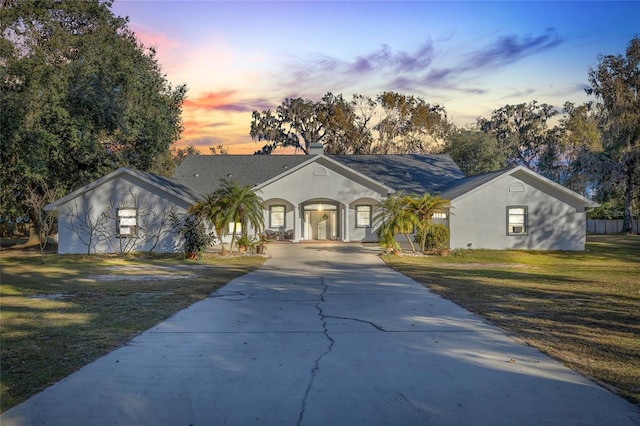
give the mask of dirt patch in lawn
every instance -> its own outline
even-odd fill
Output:
[[[525,269],[532,268],[531,265],[512,263],[448,263],[439,263],[438,266],[444,268],[471,269]]]
[[[92,275],[82,279],[86,281],[91,280],[98,282],[115,281],[155,281],[176,280],[195,279],[207,271],[211,271],[212,265],[199,265],[174,265],[170,266],[150,265],[140,265],[114,266],[103,268],[103,270],[110,273],[104,274]],[[199,270],[200,274],[193,272],[198,272]]]

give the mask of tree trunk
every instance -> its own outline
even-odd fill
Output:
[[[407,240],[411,247],[412,252],[415,253],[416,251],[414,244],[412,240],[412,239],[408,233],[403,233],[403,234]]]
[[[424,253],[426,249],[426,240],[428,232],[428,228],[427,230],[426,226],[422,232],[421,248],[421,252]]]
[[[635,166],[635,162],[631,158],[626,165],[627,172],[626,175],[626,182],[624,208],[624,217],[622,229],[622,233],[633,234],[632,212],[632,208],[634,188]]]
[[[39,224],[35,222],[37,222],[37,215],[31,210],[29,214],[30,219],[29,224],[29,237],[26,243],[18,245],[12,247],[18,249],[29,247],[38,246],[41,244],[41,237],[39,234]]]
[[[39,245],[41,242],[41,236],[40,236],[36,225],[32,219],[29,224],[29,237],[28,241],[22,245],[26,247],[28,246],[32,246]]]

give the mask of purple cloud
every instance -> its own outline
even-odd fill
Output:
[[[523,98],[528,98],[533,94],[537,91],[536,90],[532,88],[527,89],[515,91],[507,94],[499,98],[502,99]]]
[[[489,92],[490,91],[486,89],[474,88],[464,88],[459,90],[465,93],[476,94],[484,94]]]
[[[353,88],[364,77],[377,76],[381,78],[380,90],[401,90],[405,91],[444,88],[471,94],[481,94],[486,92],[485,88],[469,87],[470,78],[511,64],[556,47],[564,42],[554,28],[548,28],[538,35],[504,35],[464,55],[453,57],[451,52],[439,48],[433,40],[427,39],[416,49],[412,51],[394,50],[390,45],[384,44],[375,50],[355,57],[350,61],[324,55],[309,59],[294,57],[288,66],[288,77],[281,84],[287,93],[291,87],[297,87],[299,92],[331,91],[337,93],[346,88]]]
[[[537,53],[551,49],[562,43],[562,39],[553,28],[547,28],[543,34],[535,37],[529,34],[520,37],[516,35],[512,35],[501,37],[495,42],[472,54],[462,69],[467,70],[476,70],[486,68],[493,68],[513,63],[519,60]]]
[[[429,85],[434,85],[445,84],[449,80],[451,75],[456,73],[458,70],[451,68],[444,68],[440,69],[434,68],[429,71],[424,78],[421,79],[421,83]]]
[[[366,74],[376,70],[392,70],[396,72],[409,72],[422,70],[428,67],[432,62],[435,55],[433,44],[429,39],[419,49],[414,52],[410,53],[402,51],[394,52],[392,48],[388,45],[383,45],[376,51],[364,56],[359,56],[351,64],[347,64],[349,73]]]

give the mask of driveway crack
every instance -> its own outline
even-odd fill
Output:
[[[329,316],[325,316],[324,318],[338,319],[355,321],[357,322],[361,322],[370,325],[379,331],[384,332],[388,332],[383,327],[373,322],[356,318],[347,317]]]
[[[229,290],[225,290],[221,291],[220,290],[213,293],[208,297],[213,298],[218,298],[222,300],[240,301],[245,300],[251,299],[255,295],[254,293],[246,294],[240,291]]]
[[[303,397],[302,405],[297,424],[298,426],[302,424],[306,409],[306,405],[309,394],[313,386],[314,381],[319,368],[320,361],[328,354],[332,351],[335,341],[329,334],[326,318],[331,318],[323,314],[323,309],[321,305],[325,302],[325,294],[327,290],[327,285],[325,282],[323,277],[320,277],[320,283],[322,287],[322,291],[320,295],[320,300],[314,305],[322,322],[323,333],[329,343],[326,350],[315,359],[311,372],[311,376]]]

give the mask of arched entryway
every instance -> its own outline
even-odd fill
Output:
[[[341,240],[340,223],[340,208],[339,203],[328,200],[314,200],[303,204],[303,225],[301,238],[305,240],[317,240],[321,241],[328,240]]]

